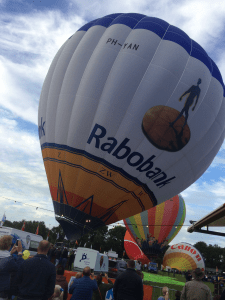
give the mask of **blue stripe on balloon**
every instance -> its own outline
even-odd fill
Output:
[[[164,37],[163,36],[163,40],[166,40],[174,42],[177,44],[178,44],[187,51],[188,54],[190,54],[191,50],[191,40],[186,38],[184,35],[181,35],[171,31],[167,31]]]
[[[166,29],[159,24],[156,23],[151,21],[144,21],[144,20],[140,22],[135,26],[134,30],[135,29],[145,29],[153,32],[159,36],[161,38],[163,37],[166,31]]]
[[[223,86],[224,87],[223,79],[222,78],[221,74],[217,66],[213,60],[211,59],[212,64],[213,68],[212,72],[212,76],[216,78]]]
[[[139,21],[139,20],[136,19],[132,17],[122,15],[118,17],[111,23],[110,27],[111,26],[116,24],[120,24],[125,25],[131,28],[132,29],[134,28]]]
[[[104,17],[106,18],[102,18],[96,21],[96,24],[95,22],[94,26],[98,25],[103,26],[107,28],[112,24],[113,20],[113,19],[109,17]]]
[[[174,26],[170,25],[165,21],[158,18],[150,17],[140,14],[133,13],[121,14],[118,13],[106,16],[102,18],[92,21],[82,27],[77,31],[86,31],[92,27],[92,26],[99,25],[106,27],[106,28],[112,25],[119,24],[125,25],[133,29],[143,29],[151,31],[158,35],[160,38],[174,42],[178,44],[182,47],[193,57],[197,59],[206,65],[213,77],[217,79],[221,84],[224,90],[224,97],[225,95],[225,88],[222,77],[218,68],[214,62],[210,58],[202,47],[195,41],[190,39],[186,33],[180,29]]]

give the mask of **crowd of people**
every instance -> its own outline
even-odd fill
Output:
[[[63,249],[59,248],[61,247],[56,248],[52,243],[47,254],[48,259],[56,266],[61,263],[65,270],[66,269],[67,269],[71,271],[73,262],[74,262],[75,256],[75,251],[73,250],[69,253],[68,249],[66,247]]]
[[[103,274],[98,274],[96,278],[89,267],[85,267],[82,272],[78,272],[75,277],[69,285],[64,275],[65,267],[71,268],[70,256],[74,259],[74,252],[69,254],[66,248],[62,251],[53,247],[47,240],[42,240],[39,244],[36,255],[25,260],[23,256],[21,242],[19,241],[17,246],[12,244],[12,237],[7,235],[0,238],[0,300],[66,300],[69,292],[71,295],[71,300],[101,300],[105,299],[107,291],[113,288],[113,294],[114,300],[143,300],[144,296],[143,277],[143,273],[141,270],[141,264],[135,266],[135,261],[131,260],[127,261],[127,269],[122,273],[118,275],[114,283],[108,278],[107,274],[104,275],[107,283],[103,283]],[[203,281],[205,275],[202,270],[196,269],[192,274],[186,273],[186,283],[182,291],[176,291],[174,300],[212,300],[212,295],[210,289]],[[168,287],[162,287],[162,294],[157,300],[169,300],[169,291]],[[214,300],[225,300],[225,290],[221,296],[215,295]]]
[[[138,245],[144,253],[148,254],[149,253],[160,253],[165,249],[168,244],[168,240],[166,239],[160,242],[150,233],[148,233],[146,238],[147,239],[143,238],[136,237],[136,241]]]

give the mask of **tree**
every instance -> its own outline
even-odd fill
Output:
[[[108,233],[107,244],[108,250],[112,249],[112,250],[117,252],[119,257],[121,257],[123,256],[124,246],[124,237],[126,232],[126,228],[122,226],[117,226],[114,228],[109,230]]]
[[[84,235],[78,240],[78,243],[79,247],[83,247],[85,244],[85,247],[90,248],[97,250],[102,252],[105,251],[106,247],[106,237],[108,230],[107,226],[103,226]]]

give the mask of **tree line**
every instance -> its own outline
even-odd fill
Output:
[[[26,221],[25,226],[25,231],[35,234],[39,224],[39,230],[38,234],[42,236],[46,240],[49,233],[48,241],[55,245],[56,242],[63,242],[65,246],[73,248],[82,247],[92,248],[101,252],[112,250],[117,252],[119,257],[127,258],[124,247],[124,239],[126,228],[122,226],[116,226],[110,229],[106,226],[104,226],[96,230],[82,236],[79,240],[71,242],[65,239],[65,235],[61,226],[61,225],[56,226],[51,229],[47,228],[44,222],[32,221]],[[204,258],[206,267],[213,268],[217,267],[220,269],[225,269],[225,249],[220,247],[217,245],[207,245],[205,242],[201,241],[193,245],[197,249],[198,249]],[[21,230],[25,220],[17,221],[13,221],[5,220],[4,226],[13,228]],[[169,246],[167,246],[165,250],[157,257],[156,262],[160,265],[162,264],[164,255]]]
[[[66,238],[61,225],[52,228],[51,230],[47,228],[44,222],[33,221],[24,221],[26,220],[18,221],[13,221],[5,220],[4,226],[21,230],[24,223],[25,222],[25,231],[35,234],[38,226],[39,226],[38,234],[42,236],[44,240],[48,238],[49,242],[53,244],[57,242],[63,242],[65,246],[73,248],[82,247],[92,248],[101,252],[112,250],[117,252],[120,258],[124,256],[124,237],[126,230],[126,228],[122,226],[117,226],[110,229],[106,226],[104,226],[81,237],[79,240],[71,242],[68,240]]]
[[[205,242],[201,241],[199,242],[197,242],[194,246],[202,255],[205,261],[205,263],[206,267],[210,268],[214,268],[218,267],[218,269],[220,269],[225,270],[225,248],[222,248],[217,245],[218,244],[213,245],[209,244],[208,246]]]

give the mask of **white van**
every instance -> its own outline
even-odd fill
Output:
[[[78,271],[82,271],[85,267],[89,266],[93,272],[97,273],[108,273],[108,256],[105,254],[99,253],[99,251],[87,248],[79,247],[78,246],[74,263],[74,269]]]
[[[23,250],[29,250],[30,254],[32,256],[37,254],[37,250],[39,243],[39,242],[43,240],[42,236],[34,234],[24,231],[16,229],[3,226],[0,226],[0,238],[5,235],[11,235],[13,238],[13,244],[15,244],[17,239],[18,239],[21,241]]]

